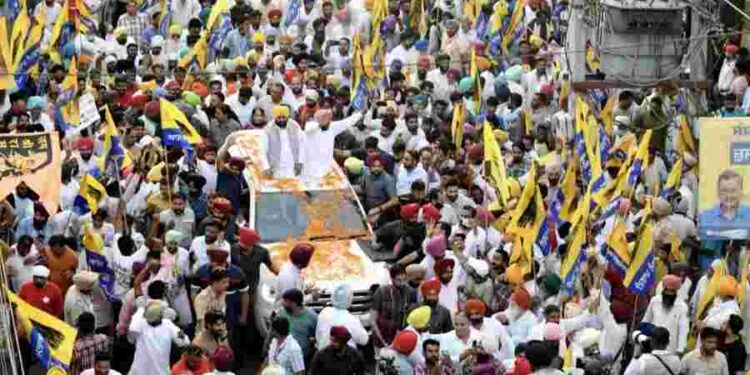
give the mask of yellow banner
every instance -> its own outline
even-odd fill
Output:
[[[16,134],[0,135],[0,198],[4,198],[15,190],[16,186],[23,182],[40,197],[40,201],[44,204],[46,209],[52,214],[57,212],[60,199],[61,171],[61,163],[59,141],[57,132],[48,132],[50,133]]]

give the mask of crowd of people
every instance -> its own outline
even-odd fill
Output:
[[[570,75],[577,69],[597,73],[596,53],[587,46],[564,47],[569,0],[409,0],[176,0],[160,1],[16,0],[3,8],[19,63],[4,65],[16,75],[2,90],[0,134],[58,132],[62,156],[59,202],[45,202],[23,182],[0,203],[0,224],[7,291],[77,329],[69,374],[82,374],[352,374],[741,374],[747,369],[750,333],[747,280],[749,253],[746,241],[703,240],[698,231],[698,140],[693,135],[698,116],[745,117],[750,110],[750,55],[737,34],[715,41],[722,47],[708,94],[665,81],[645,89],[571,89]],[[353,290],[344,282],[329,291],[332,304],[319,311],[305,305],[320,292],[304,279],[316,246],[299,237],[284,264],[275,264],[260,232],[250,222],[246,168],[258,168],[271,179],[320,179],[337,163],[360,199],[375,251],[387,256],[390,278],[373,290],[369,312],[352,312]],[[264,338],[257,329],[254,308],[262,267],[278,276],[277,307]],[[742,176],[730,171],[719,177],[722,205],[710,220],[747,220],[741,204]],[[252,160],[229,156],[237,130],[262,129],[264,155]],[[46,366],[21,334],[20,346],[24,369]],[[93,98],[101,120],[81,126],[87,108],[78,101],[85,95]],[[586,55],[586,66],[569,66],[570,54]],[[648,276],[633,282],[639,261]],[[185,121],[169,127],[166,112]],[[177,127],[179,143],[168,143]]]

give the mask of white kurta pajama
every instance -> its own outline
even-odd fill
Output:
[[[334,161],[333,154],[335,137],[357,122],[362,118],[362,114],[358,112],[342,120],[331,122],[327,130],[321,129],[320,124],[315,121],[309,121],[305,126],[302,158],[305,162],[303,168],[303,179],[316,179],[324,176],[329,170]]]

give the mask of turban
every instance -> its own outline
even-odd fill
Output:
[[[481,223],[489,223],[493,222],[495,218],[494,217],[491,213],[484,208],[482,207],[477,207],[474,211],[474,218],[478,220]]]
[[[719,295],[723,297],[736,297],[738,292],[739,286],[737,282],[734,277],[727,275],[722,277],[719,287]]]
[[[548,274],[543,278],[542,285],[549,294],[554,296],[558,294],[561,286],[561,278],[556,274]]]
[[[180,35],[181,33],[181,29],[180,25],[173,25],[169,27],[169,34],[174,35]]]
[[[498,142],[499,144],[503,144],[507,142],[509,138],[509,133],[504,131],[500,129],[493,130],[493,132],[495,138]]]
[[[123,27],[118,27],[113,30],[114,37],[117,38],[120,36],[127,35],[127,29]]]
[[[539,49],[543,44],[543,40],[540,36],[536,35],[532,35],[529,39],[529,44],[530,42],[531,46],[537,49]]]
[[[479,299],[468,299],[465,305],[465,312],[467,316],[478,315],[486,316],[487,308],[483,301]]]
[[[549,341],[558,341],[565,336],[563,331],[559,324],[555,323],[546,323],[544,329],[544,340]]]
[[[418,335],[414,332],[409,330],[405,330],[398,333],[395,337],[393,342],[392,347],[395,351],[403,355],[408,355],[413,352],[417,345],[418,339]]]
[[[284,43],[290,44],[294,41],[293,37],[287,34],[282,34],[284,35],[280,35],[279,40],[280,44],[286,44]]]
[[[197,93],[190,91],[187,91],[183,92],[182,97],[185,103],[191,106],[196,107],[200,105],[201,103],[201,98]]]
[[[353,175],[360,175],[364,167],[364,162],[361,160],[354,157],[348,157],[344,162],[344,166],[348,172],[352,174]]]
[[[208,248],[206,252],[208,257],[212,261],[216,263],[221,263],[221,264],[225,263],[229,255],[228,251],[224,249],[216,247]]]
[[[452,259],[444,258],[439,261],[435,263],[434,270],[436,274],[436,275],[440,275],[442,272],[447,270],[448,269],[453,269],[455,265],[455,261]]]
[[[528,311],[531,307],[531,303],[532,301],[531,296],[525,288],[521,287],[516,289],[516,291],[512,294],[511,299],[521,308]]]
[[[421,329],[426,327],[429,323],[431,315],[431,307],[424,305],[426,306],[421,306],[411,311],[408,315],[406,323],[417,329]]]
[[[283,16],[282,15],[282,11],[280,9],[276,8],[272,8],[268,10],[267,14],[268,18],[279,17]]]
[[[679,276],[673,275],[668,275],[663,278],[662,283],[664,289],[667,289],[675,291],[679,290],[681,286],[681,282],[682,282]]]
[[[439,236],[434,236],[430,238],[426,244],[425,248],[425,252],[434,258],[442,258],[445,254],[447,246],[447,241],[444,235],[437,235]]]
[[[252,247],[260,241],[260,237],[254,229],[244,227],[239,229],[239,240],[240,244],[246,247]]]
[[[144,312],[144,317],[147,322],[151,323],[155,323],[161,321],[163,317],[163,307],[161,301],[157,300],[152,300],[154,301],[149,302]]]
[[[422,56],[420,56],[417,61],[417,63],[418,67],[426,69],[429,69],[431,65],[431,60],[430,56],[426,55]]]
[[[224,345],[222,345],[217,347],[213,354],[211,356],[211,361],[216,368],[221,368],[223,369],[231,367],[234,361],[234,354],[232,349]]]
[[[665,217],[671,214],[671,205],[663,198],[658,197],[652,200],[652,212],[657,216],[661,217]]]
[[[327,125],[332,121],[333,115],[331,110],[329,109],[321,109],[317,111],[316,110],[314,117],[317,122],[322,125]]]
[[[425,281],[424,280],[420,286],[420,291],[423,296],[434,293],[439,293],[441,286],[440,282],[437,278],[433,278]]]
[[[471,91],[474,87],[474,81],[472,77],[463,77],[459,82],[459,90],[463,93]]]
[[[338,309],[345,310],[349,308],[352,302],[353,297],[353,293],[351,287],[346,283],[342,283],[335,286],[331,299],[332,306]]]
[[[85,137],[87,138],[82,138],[78,139],[77,144],[77,149],[81,151],[92,151],[94,147],[94,140],[91,138]]]
[[[489,264],[484,260],[470,257],[467,261],[468,266],[470,266],[481,279],[489,275]]]
[[[415,203],[413,203],[402,206],[400,210],[400,218],[405,221],[412,220],[416,218],[419,210],[419,205]]]
[[[291,251],[289,255],[290,261],[294,264],[303,268],[308,266],[313,254],[315,249],[312,244],[306,243],[297,243]]]
[[[225,198],[224,198],[218,197],[220,198],[215,198],[212,202],[212,207],[213,209],[222,213],[230,213],[234,210],[233,209],[231,202]]]
[[[315,90],[309,89],[305,91],[305,98],[310,100],[316,102],[319,100],[319,93]]]
[[[550,98],[554,96],[554,88],[552,84],[546,83],[548,84],[542,84],[540,87],[540,93],[545,95]]]
[[[737,45],[731,44],[726,44],[723,49],[725,53],[732,54],[736,54],[739,52],[739,48]]]
[[[521,267],[517,264],[513,264],[508,267],[505,272],[506,280],[508,283],[517,285],[523,283],[523,272]]]
[[[42,203],[37,201],[38,202],[34,202],[33,209],[35,215],[39,215],[44,217],[48,219],[50,215],[45,207]]]
[[[183,233],[178,230],[172,230],[166,231],[165,238],[166,243],[178,243],[182,241],[183,237]]]
[[[425,39],[420,39],[414,43],[414,48],[418,51],[426,51],[429,45],[429,42]]]
[[[274,119],[280,117],[282,117],[289,118],[289,114],[290,112],[289,107],[281,105],[277,105],[273,107],[272,111],[272,115]]]
[[[89,290],[93,288],[95,283],[98,279],[99,276],[98,273],[90,271],[79,271],[73,276],[72,280],[76,287],[80,290]]]
[[[209,91],[205,84],[204,84],[200,82],[196,82],[191,85],[191,90],[201,97],[205,97],[209,95]]]
[[[335,338],[336,338],[342,342],[348,342],[351,337],[350,333],[346,327],[341,325],[336,325],[338,326],[332,326],[330,330],[330,337]]]
[[[484,152],[483,147],[481,144],[476,143],[469,146],[469,147],[467,151],[468,158],[473,161],[479,161],[483,160],[484,156]]]
[[[42,97],[38,96],[33,96],[29,98],[27,103],[29,108],[42,108],[44,104],[44,100]]]
[[[620,300],[614,299],[612,303],[610,308],[614,318],[618,324],[621,324],[629,321],[632,317],[632,313],[630,307],[624,302]]]
[[[50,274],[50,270],[46,267],[42,265],[38,265],[33,267],[32,272],[32,276],[35,277],[48,278]]]
[[[508,81],[510,81],[518,83],[520,82],[523,68],[519,65],[516,65],[509,68],[505,71],[505,77],[506,77]]]
[[[382,155],[378,154],[374,154],[367,157],[367,165],[371,167],[375,162],[379,162],[381,166],[385,166],[386,162],[384,157]]]
[[[440,222],[441,218],[441,214],[439,209],[430,203],[422,206],[422,213],[423,221],[430,223],[436,223]]]
[[[245,162],[242,158],[234,157],[230,157],[228,161],[228,164],[241,170],[245,168],[246,164]]]
[[[408,278],[420,276],[418,277],[423,278],[425,274],[425,267],[420,264],[412,263],[406,267],[405,271]]]
[[[265,36],[262,32],[258,31],[253,34],[251,39],[253,43],[264,43],[265,41]]]
[[[158,120],[160,117],[160,105],[159,101],[155,100],[146,104],[144,108],[144,112],[146,116],[150,119],[154,120]]]
[[[477,68],[482,71],[487,70],[491,67],[491,64],[490,60],[484,57],[478,57],[477,60]]]

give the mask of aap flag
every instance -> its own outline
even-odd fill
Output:
[[[61,170],[60,145],[57,132],[21,134],[8,134],[0,135],[0,200],[13,192],[18,184],[25,182],[28,187],[38,195],[48,212],[57,213],[60,198]]]
[[[700,122],[700,143],[698,225],[700,239],[729,239],[742,240],[750,238],[750,118],[702,118]]]

